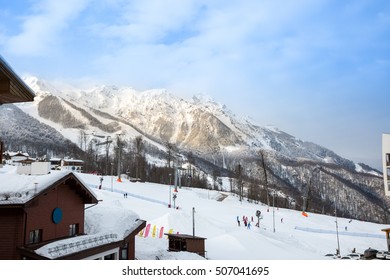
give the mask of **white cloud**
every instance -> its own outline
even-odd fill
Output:
[[[167,0],[163,1],[139,1],[123,2],[121,8],[115,7],[115,10],[118,14],[115,21],[105,22],[103,21],[96,25],[99,28],[94,30],[99,33],[105,38],[114,38],[122,40],[125,42],[138,44],[149,43],[156,43],[163,39],[168,33],[178,31],[195,17],[199,6],[196,1],[190,0]],[[109,9],[112,7],[106,7]]]
[[[44,0],[35,4],[32,8],[33,12],[31,15],[27,16],[22,19],[22,31],[18,34],[9,38],[6,44],[6,49],[10,52],[19,55],[46,55],[52,52],[57,47],[61,41],[61,32],[68,27],[70,21],[78,15],[86,6],[89,0],[72,0],[66,1]]]

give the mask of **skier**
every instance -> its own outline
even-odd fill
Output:
[[[248,222],[247,229],[250,229],[251,227],[251,222]]]
[[[237,221],[239,227],[240,225],[240,221],[239,216],[237,216]]]

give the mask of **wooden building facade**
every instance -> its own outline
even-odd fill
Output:
[[[206,238],[191,235],[183,234],[166,234],[168,237],[169,242],[169,246],[168,250],[176,252],[181,251],[185,251],[198,254],[199,255],[203,257],[207,256],[206,255],[205,246],[205,242]]]
[[[134,221],[135,225],[132,231],[122,239],[112,235],[93,236],[89,238],[85,233],[84,227],[85,213],[85,204],[98,204],[96,196],[71,172],[59,172],[59,174],[67,174],[58,178],[54,177],[55,181],[42,188],[37,187],[28,190],[29,194],[20,192],[12,194],[8,192],[2,193],[0,187],[0,259],[6,260],[17,259],[98,259],[106,258],[113,259],[135,259],[135,235],[146,225],[145,221]],[[49,255],[37,253],[38,248],[58,241],[62,241],[62,246],[53,246]],[[17,202],[27,195],[32,196],[25,201]],[[48,181],[53,180],[51,176]]]
[[[386,235],[387,249],[389,252],[390,250],[390,228],[385,228],[387,229],[382,229],[383,233],[384,231]]]

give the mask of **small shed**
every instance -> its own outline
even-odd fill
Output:
[[[390,228],[385,228],[387,229],[382,229],[383,233],[384,231],[386,235],[387,245],[388,251],[390,251]]]
[[[168,236],[169,242],[169,251],[185,251],[195,253],[203,257],[205,257],[205,242],[206,238],[191,235],[185,234],[164,234]]]

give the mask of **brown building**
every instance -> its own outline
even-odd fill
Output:
[[[135,235],[146,225],[145,221],[134,219],[123,232],[95,232],[91,234],[86,234],[84,224],[89,215],[96,215],[98,207],[98,200],[94,194],[74,173],[60,171],[45,175],[30,176],[11,173],[0,174],[0,179],[2,183],[0,189],[0,259],[134,259]],[[84,207],[88,204],[94,206],[89,209]],[[108,213],[114,217],[116,213]]]
[[[168,236],[169,242],[169,246],[168,250],[176,252],[181,251],[185,251],[198,254],[199,255],[203,257],[205,257],[206,252],[205,251],[205,240],[206,238],[194,236],[193,235],[181,234],[165,234]]]
[[[385,228],[387,229],[382,229],[383,233],[384,231],[386,235],[387,248],[389,252],[390,250],[390,228]]]

